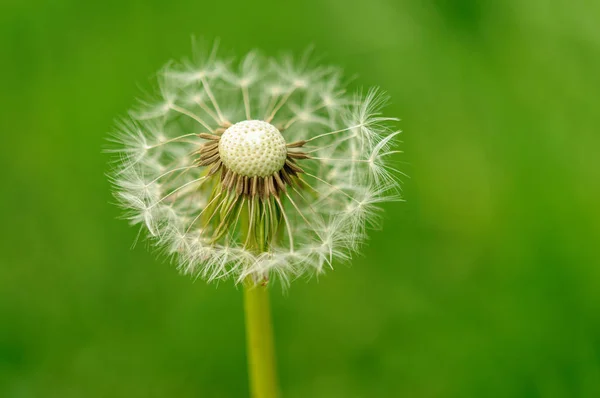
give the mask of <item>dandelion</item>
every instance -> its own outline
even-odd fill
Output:
[[[251,376],[255,396],[275,395],[273,364],[264,357],[272,357],[272,349],[263,341],[271,339],[265,289],[268,280],[279,279],[284,285],[296,277],[321,274],[335,262],[349,260],[365,240],[367,227],[376,225],[381,202],[400,199],[397,171],[391,163],[397,151],[394,147],[399,132],[392,130],[391,123],[397,119],[381,116],[381,109],[386,101],[385,95],[375,88],[364,94],[347,94],[340,69],[312,64],[308,52],[298,59],[288,56],[273,60],[253,51],[239,61],[218,56],[216,45],[208,52],[197,51],[193,59],[167,65],[158,73],[159,94],[153,99],[142,101],[126,121],[120,123],[114,136],[115,167],[111,177],[119,203],[126,209],[126,216],[131,223],[140,226],[160,249],[175,259],[181,272],[210,281],[230,279],[245,285]]]

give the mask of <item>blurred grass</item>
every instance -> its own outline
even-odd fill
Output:
[[[294,283],[285,296],[274,288],[273,295],[281,385],[286,397],[600,397],[600,255],[600,178],[598,90],[600,83],[600,3],[588,2],[407,0],[271,2],[106,2],[95,4],[73,1],[11,1],[0,4],[1,91],[2,141],[0,159],[4,181],[0,204],[0,397],[232,397],[247,396],[241,292],[226,282],[217,287],[181,277],[142,246],[129,250],[137,232],[118,219],[105,176],[107,158],[100,151],[115,118],[124,113],[163,62],[190,54],[189,36],[221,37],[223,46],[240,53],[256,46],[272,54],[284,49],[300,51],[310,43],[350,74],[358,73],[360,86],[380,85],[394,100],[387,113],[403,118],[407,203],[387,205],[383,231],[375,231],[363,256],[316,281]]]

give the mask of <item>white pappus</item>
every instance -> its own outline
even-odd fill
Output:
[[[143,227],[154,244],[177,261],[180,271],[209,281],[232,278],[237,282],[250,279],[258,284],[277,277],[285,284],[296,277],[321,273],[336,261],[347,261],[366,239],[366,228],[375,225],[381,203],[400,199],[399,171],[391,165],[399,132],[392,129],[394,119],[380,114],[387,97],[375,88],[365,94],[347,95],[339,68],[313,65],[308,52],[298,59],[288,56],[276,59],[251,52],[240,60],[218,57],[216,44],[208,53],[197,49],[193,59],[166,65],[158,74],[158,96],[152,100],[143,100],[116,128],[109,151],[115,154],[111,176],[115,195],[130,222]]]

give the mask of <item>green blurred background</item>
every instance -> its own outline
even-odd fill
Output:
[[[387,205],[383,231],[374,231],[369,245],[350,267],[342,266],[316,281],[296,281],[285,295],[276,287],[272,292],[281,387],[286,397],[600,397],[600,100],[600,3],[593,1],[361,0],[308,0],[303,2],[227,1],[108,1],[100,2],[3,0],[0,10],[0,103],[2,192],[0,202],[0,397],[242,397],[248,395],[241,291],[228,282],[215,286],[183,277],[140,244],[131,250],[137,231],[119,219],[105,175],[108,158],[100,152],[116,117],[125,113],[156,70],[169,59],[190,55],[190,35],[222,39],[223,47],[241,54],[255,46],[272,55],[287,49],[299,52],[312,42],[328,61],[359,77],[353,87],[379,85],[393,97],[387,114],[402,117],[405,182],[406,203]]]

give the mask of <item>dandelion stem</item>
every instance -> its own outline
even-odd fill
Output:
[[[266,286],[256,284],[253,277],[248,277],[244,283],[244,303],[247,344],[247,351],[250,387],[252,398],[273,398],[278,397],[276,375],[274,343],[268,293]]]

